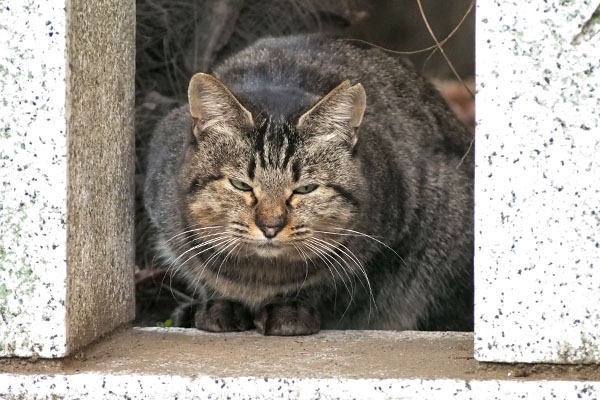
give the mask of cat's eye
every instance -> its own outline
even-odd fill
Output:
[[[252,187],[245,183],[239,180],[231,179],[229,179],[230,182],[232,186],[239,190],[244,191],[251,191],[252,189]]]
[[[311,184],[309,185],[301,186],[297,188],[292,192],[295,194],[306,194],[311,192],[315,190],[318,186],[317,184]]]

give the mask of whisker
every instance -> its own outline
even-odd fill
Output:
[[[194,246],[181,254],[166,267],[166,273],[163,277],[161,284],[161,289],[167,274],[169,275],[170,279],[169,283],[172,287],[172,280],[173,276],[177,274],[180,269],[191,259],[196,256],[204,252],[213,248],[215,246],[212,246],[200,252],[195,254],[188,258],[182,263],[179,265],[177,265],[178,261],[186,254],[197,249],[221,240],[225,240],[229,237],[226,235],[222,235],[222,236],[209,240],[198,245]]]
[[[324,253],[324,254],[337,263],[345,274],[349,281],[352,287],[352,281],[345,267],[338,262],[334,255],[340,257],[333,251],[329,251],[331,250],[335,250],[335,247],[329,246],[324,246],[323,244],[319,243],[315,240],[313,240],[317,238],[312,238],[307,240],[307,242],[309,242],[318,247],[325,252]],[[341,260],[345,262],[345,260],[341,259]],[[353,291],[354,293],[354,289],[353,287]]]
[[[231,243],[236,241],[238,239],[233,239],[229,237],[225,239],[225,240],[214,245],[212,248],[217,248],[220,246],[224,246],[210,256],[206,261],[202,263],[202,269],[200,274],[198,277],[198,282],[200,282],[203,274],[205,270],[211,263],[215,259],[226,250]],[[195,294],[196,287],[193,293]],[[207,250],[202,250],[205,251]]]
[[[186,245],[191,245],[193,242],[200,241],[204,240],[208,238],[224,234],[227,232],[222,231],[224,232],[213,233],[213,234],[204,235],[200,233],[196,233],[186,237],[180,238],[177,240],[179,244],[177,248],[178,251],[182,249]]]
[[[170,266],[172,266],[176,264],[180,258],[182,258],[186,254],[190,252],[220,240],[220,239],[229,238],[229,235],[225,234],[221,234],[221,236],[208,240],[192,247],[181,254],[172,262],[171,262]],[[197,253],[200,254],[202,253]],[[193,257],[196,255],[192,256]]]
[[[211,229],[223,228],[224,226],[219,225],[217,226],[203,227],[199,228],[191,229],[184,231],[173,236],[165,242],[168,243],[173,240],[177,237],[188,233],[200,231],[204,230]]]
[[[239,259],[239,254],[240,250],[244,247],[244,244],[241,240],[236,250],[236,252],[233,256],[232,258],[234,259],[234,267],[236,268],[238,267]]]
[[[234,241],[226,246],[220,253],[220,254],[224,251],[230,246],[233,245],[233,246],[228,252],[223,259],[223,260],[219,266],[218,271],[217,269],[217,274],[215,286],[218,285],[219,277],[220,272],[223,265],[231,254],[239,244],[239,239],[234,239]]]
[[[353,300],[353,293],[348,286],[344,278],[339,271],[332,262],[328,260],[330,257],[327,253],[318,247],[313,244],[306,243],[305,245],[313,250],[316,254],[318,253],[319,258],[334,270],[337,274],[339,276],[339,280],[342,282],[351,298]],[[341,269],[345,272],[344,268],[340,265]],[[349,275],[346,274],[350,280]],[[337,264],[339,264],[336,259]]]
[[[386,248],[394,253],[402,262],[407,268],[408,266],[405,261],[395,250],[385,243],[381,241],[375,237],[361,232],[343,228],[338,228],[334,228],[335,229],[352,232],[354,233],[340,233],[324,231],[319,231],[315,230],[314,232],[332,235],[345,236],[349,236],[362,237],[370,239],[380,244]]]
[[[326,266],[331,275],[334,288],[335,297],[334,298],[334,311],[337,297],[337,286],[335,277],[332,270],[329,266],[327,262],[315,251],[313,247],[305,243],[303,245],[320,259],[325,262],[325,266]]]
[[[240,239],[232,238],[230,237],[229,239],[225,241],[218,244],[217,247],[222,246],[222,247],[208,258],[203,264],[207,266],[211,265],[212,262],[229,247],[230,244],[239,240]]]
[[[224,229],[214,233],[210,233],[202,232],[193,233],[180,237],[173,241],[171,246],[173,247],[177,246],[176,248],[177,252],[182,250],[187,244],[191,246],[195,245],[212,237],[227,233]]]
[[[378,309],[376,302],[374,298],[373,291],[367,274],[366,269],[358,258],[348,247],[341,243],[333,239],[329,239],[340,247],[336,248],[349,258],[357,267],[364,277],[368,288],[367,289],[359,278],[359,281],[365,290],[368,291],[370,297],[369,308],[369,315],[368,319],[370,319],[371,313],[372,312],[371,305],[371,301],[377,311]],[[334,245],[324,240],[317,238],[313,238],[316,240],[322,241],[330,246],[335,247]]]
[[[291,236],[300,236],[310,234],[310,231],[306,230],[303,231],[295,232],[290,235]]]
[[[343,228],[333,228],[336,229],[351,232],[360,236],[368,238],[382,245],[386,248],[391,251],[399,258],[404,262],[402,258],[395,250],[385,243],[371,235],[366,234],[361,232]]]
[[[207,241],[199,245],[193,247],[178,257],[176,260],[180,258],[185,254],[203,247],[209,245],[211,246],[197,252],[196,252],[189,257],[182,263],[177,266],[173,274],[175,274],[190,260],[199,255],[217,247],[225,242],[225,241],[230,240],[230,237],[226,235]],[[174,265],[175,261],[174,262],[172,265]]]
[[[352,261],[354,262],[354,261],[346,252],[341,249],[338,248],[332,244],[322,239],[321,239],[314,237],[309,240],[313,241],[317,241],[321,243],[320,244],[330,250],[330,253],[340,257],[341,261],[342,259],[350,271],[354,274],[356,274],[356,272],[348,264],[345,259],[338,254],[337,253],[338,249],[341,252]],[[363,285],[362,281],[358,280],[366,291],[368,289]],[[357,266],[361,271],[361,266],[357,264]]]
[[[343,236],[347,236],[360,237],[365,235],[354,234],[352,233],[341,233],[325,231],[317,230],[313,230],[313,232],[317,233],[321,233],[333,235]],[[339,228],[333,228],[336,229],[341,229]]]
[[[303,260],[305,265],[305,275],[304,279],[297,292],[295,297],[297,298],[305,283],[307,279],[308,273],[308,262],[305,255],[300,251],[299,247],[292,243],[292,245],[296,250]]]
[[[354,300],[354,295],[355,291],[354,280],[351,280],[350,276],[347,271],[348,270],[354,275],[352,276],[357,276],[356,273],[340,255],[335,252],[336,248],[328,243],[324,241],[325,245],[316,242],[311,239],[308,240],[313,244],[318,246],[325,251],[326,254],[329,254],[329,257],[339,265],[342,270],[346,275],[350,283],[352,289],[352,293],[350,293],[350,299],[342,316],[341,320],[348,310],[350,306]],[[345,265],[340,264],[336,257],[340,259]]]

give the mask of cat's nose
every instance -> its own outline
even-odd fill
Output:
[[[284,226],[268,227],[263,226],[261,229],[265,237],[270,239],[274,237],[280,232],[283,227]]]
[[[266,238],[271,239],[275,237],[286,225],[285,216],[274,216],[269,218],[265,218],[257,217],[255,222]]]

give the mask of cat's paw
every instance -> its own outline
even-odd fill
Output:
[[[173,322],[173,326],[186,328],[193,327],[195,323],[194,320],[194,316],[198,307],[203,303],[197,300],[191,302],[185,303],[177,306],[171,315],[171,318]]]
[[[241,304],[227,300],[221,299],[216,299],[204,302],[196,306],[195,318],[195,325],[198,329],[213,332],[221,332],[242,331],[250,329],[253,327],[252,317],[249,311]]]
[[[264,335],[291,336],[298,335],[307,335],[319,332],[321,320],[319,311],[315,307],[295,302],[290,302],[286,303],[281,303],[271,304],[264,307],[255,315],[254,324],[258,332]]]

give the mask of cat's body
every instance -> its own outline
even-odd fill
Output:
[[[323,328],[356,329],[411,329],[470,330],[472,325],[472,261],[473,253],[472,208],[473,160],[468,150],[471,138],[434,89],[404,63],[375,49],[359,47],[344,40],[301,36],[262,40],[222,63],[212,74],[220,80],[199,73],[190,84],[190,105],[173,111],[158,126],[151,144],[144,202],[159,235],[159,248],[199,297],[195,319],[198,328],[217,331],[249,329],[254,325],[265,334],[308,334]]]

